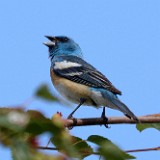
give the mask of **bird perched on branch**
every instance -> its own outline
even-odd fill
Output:
[[[70,114],[68,118],[71,118],[73,114],[81,105],[85,105],[92,106],[98,108],[103,106],[102,117],[105,117],[105,107],[107,107],[118,110],[124,113],[128,117],[138,121],[137,117],[135,116],[123,102],[121,102],[117,96],[117,94],[121,95],[121,91],[114,87],[110,81],[100,72],[90,64],[86,62],[83,58],[81,49],[78,44],[71,39],[65,36],[44,36],[51,41],[43,43],[49,48],[49,56],[51,60],[51,66],[50,71],[51,77],[53,84],[58,91],[66,98],[74,103],[78,104],[77,108]]]

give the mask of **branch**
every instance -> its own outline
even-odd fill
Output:
[[[105,119],[100,117],[101,118],[86,118],[78,119],[80,118],[76,119],[75,118],[71,119],[63,119],[65,127],[85,126],[94,125],[111,124],[133,124],[142,123],[140,124],[149,123],[160,123],[160,114],[155,114],[151,115],[143,116],[138,117],[139,121],[140,122],[136,122],[135,120],[130,119],[126,117],[107,117],[108,119],[107,123]]]

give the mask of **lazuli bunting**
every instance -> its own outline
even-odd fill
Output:
[[[70,118],[72,115],[82,104],[90,106],[93,106],[97,108],[103,106],[104,108],[103,112],[105,112],[105,107],[107,107],[118,110],[124,113],[128,117],[133,119],[137,121],[137,117],[133,114],[125,104],[121,102],[117,96],[117,94],[121,95],[121,91],[114,87],[110,81],[100,72],[90,64],[86,62],[83,58],[81,49],[78,44],[71,39],[67,37],[63,36],[44,36],[50,40],[49,42],[45,42],[44,44],[49,47],[49,56],[51,60],[51,64],[50,71],[51,77],[53,84],[58,91],[66,98],[74,103],[79,104],[75,110],[71,113]]]

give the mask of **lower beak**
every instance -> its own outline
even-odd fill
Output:
[[[54,47],[55,46],[55,42],[50,41],[48,42],[47,42],[42,43],[48,47]]]

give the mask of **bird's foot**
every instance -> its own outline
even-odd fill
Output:
[[[108,125],[108,119],[105,114],[105,107],[103,107],[103,111],[101,117],[103,119],[104,125],[106,128],[110,128]]]

